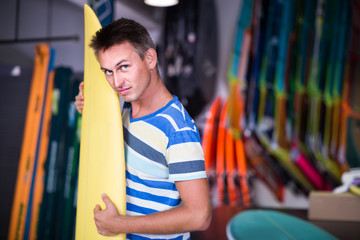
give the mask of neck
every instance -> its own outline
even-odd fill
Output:
[[[155,112],[165,106],[170,101],[174,98],[165,86],[160,77],[157,73],[153,73],[152,79],[149,86],[148,86],[147,90],[140,99],[131,103],[132,107],[132,118],[137,118],[145,116]]]

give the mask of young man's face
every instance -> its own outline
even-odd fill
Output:
[[[141,59],[130,43],[124,41],[124,43],[116,45],[104,51],[100,50],[98,53],[98,59],[102,70],[105,74],[107,80],[113,89],[127,102],[131,102],[139,100],[147,88],[150,82],[150,70],[146,62]]]

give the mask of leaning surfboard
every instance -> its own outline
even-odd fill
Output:
[[[41,145],[41,136],[42,131],[41,124],[44,119],[44,106],[47,92],[49,63],[51,56],[51,48],[46,44],[40,44],[35,47],[35,57],[34,68],[28,104],[24,129],[23,139],[20,156],[14,197],[10,221],[9,224],[8,240],[17,239],[25,239],[25,231],[27,224],[28,210],[31,209],[31,204],[29,205],[32,193],[35,171],[38,159],[38,150]]]
[[[124,149],[120,102],[119,97],[113,90],[107,82],[104,75],[101,71],[93,50],[89,48],[89,43],[92,37],[101,26],[95,14],[89,6],[84,5],[85,35],[84,84],[84,105],[82,118],[78,191],[77,207],[76,228],[76,240],[103,239],[125,239],[125,233],[114,237],[104,237],[98,233],[94,221],[93,210],[96,204],[100,204],[103,210],[105,207],[101,198],[102,193],[106,193],[111,199],[119,211],[120,215],[125,215],[126,209],[125,172]]]

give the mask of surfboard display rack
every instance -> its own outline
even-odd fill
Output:
[[[18,38],[6,40],[0,40],[0,44],[11,44],[24,43],[39,42],[43,42],[62,41],[79,41],[79,36],[77,35],[72,35],[67,36],[63,36],[51,37],[33,38],[28,38],[18,39]]]
[[[214,191],[215,206],[223,204],[246,204],[233,201],[237,193],[232,190],[241,189],[243,195],[249,195],[248,191],[251,187],[251,176],[257,177],[268,187],[279,202],[284,201],[284,188],[297,195],[302,194],[307,197],[312,190],[330,191],[339,186],[341,174],[360,166],[360,137],[356,134],[360,120],[359,82],[358,39],[360,1],[314,1],[244,0],[240,7],[228,68],[228,97],[223,100],[228,102],[227,119],[223,124],[221,118],[214,123],[215,111],[209,111],[206,118],[210,122],[209,126],[219,125],[217,146],[215,154],[204,147],[206,165],[210,183],[216,182],[211,180],[217,177],[218,192]],[[224,128],[229,129],[238,144],[235,148],[240,154],[235,157],[231,139],[226,143],[223,132]],[[239,160],[237,168],[242,170],[238,174],[236,181],[232,180],[233,158]],[[205,127],[203,139],[206,146],[210,146],[211,135]],[[248,179],[250,188],[239,184],[240,179]],[[210,166],[217,165],[216,175]]]

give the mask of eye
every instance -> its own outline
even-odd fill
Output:
[[[110,70],[104,70],[105,75],[112,75],[113,72]]]
[[[121,70],[127,70],[129,66],[130,65],[121,65],[120,69],[121,67]]]

